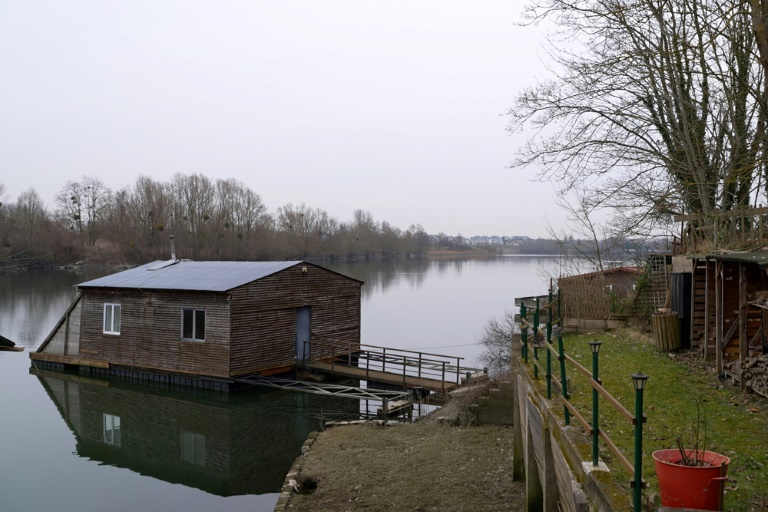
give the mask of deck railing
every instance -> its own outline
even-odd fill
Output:
[[[516,302],[520,305],[521,348],[524,361],[533,365],[534,378],[539,379],[542,375],[546,382],[546,398],[552,400],[552,385],[558,388],[564,408],[563,412],[565,425],[570,425],[572,415],[592,437],[592,466],[599,466],[599,453],[598,446],[600,438],[632,476],[634,512],[641,512],[641,494],[644,483],[642,479],[642,425],[647,420],[643,412],[643,392],[648,376],[643,374],[635,374],[631,376],[635,389],[635,411],[634,415],[603,387],[599,377],[599,357],[600,342],[596,341],[590,342],[592,357],[592,368],[591,372],[571,357],[565,353],[560,324],[560,301],[550,292],[547,296],[527,297]],[[635,434],[634,463],[630,463],[628,459],[618,448],[605,431],[600,429],[599,404],[600,396],[633,426]],[[566,363],[587,377],[592,388],[592,422],[591,425],[570,401],[569,380]],[[553,354],[559,364],[559,380],[552,375],[552,358]],[[528,319],[529,309],[533,304],[532,321]],[[540,350],[544,350],[545,362],[540,359]],[[542,309],[545,313],[546,321],[541,324]],[[557,340],[557,348],[552,343],[553,334]],[[533,335],[529,341],[529,329]]]
[[[401,375],[404,385],[408,377],[413,377],[440,381],[444,383],[461,384],[464,379],[483,372],[487,375],[487,370],[467,367],[460,365],[464,358],[433,353],[364,344],[334,342],[316,339],[305,343],[304,352],[312,360],[329,362],[333,369],[336,365],[364,369],[367,381],[370,377],[370,372],[384,372],[394,375]]]

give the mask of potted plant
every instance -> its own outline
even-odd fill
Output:
[[[730,459],[723,455],[706,450],[706,418],[703,414],[703,400],[695,400],[697,417],[695,422],[676,438],[677,448],[656,451],[652,454],[659,484],[662,506],[706,510],[723,510],[724,486]]]

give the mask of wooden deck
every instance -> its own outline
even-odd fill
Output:
[[[333,364],[329,362],[319,361],[307,361],[305,366],[312,369],[350,378],[402,386],[408,388],[423,388],[435,392],[447,392],[457,387],[458,383],[448,381],[408,375],[406,374],[367,369],[353,366],[349,366],[337,363]]]

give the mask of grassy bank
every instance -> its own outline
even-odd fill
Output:
[[[726,454],[731,460],[726,488],[725,509],[733,511],[768,511],[768,491],[765,487],[764,478],[768,463],[768,404],[765,399],[741,392],[739,388],[718,379],[710,363],[702,361],[697,352],[669,354],[657,351],[653,344],[629,332],[593,335],[570,335],[564,341],[567,353],[587,368],[591,369],[591,353],[588,342],[595,339],[603,342],[599,355],[600,375],[603,384],[625,407],[634,412],[634,391],[630,375],[639,371],[649,375],[644,397],[645,412],[647,419],[644,429],[643,462],[644,479],[650,483],[647,493],[654,494],[658,490],[651,452],[657,450],[676,447],[676,437],[687,432],[697,422],[697,402],[702,404],[702,433],[706,433],[706,449]],[[608,433],[627,457],[632,461],[634,445],[632,426],[601,399],[601,428]],[[586,378],[572,371],[572,400],[585,417],[591,418],[591,388]],[[601,446],[601,456],[626,484],[629,492],[629,475],[621,470],[611,453]]]

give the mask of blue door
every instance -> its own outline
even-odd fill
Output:
[[[311,306],[305,306],[297,308],[296,319],[296,360],[303,361],[310,358],[311,354],[310,340],[311,326]]]

